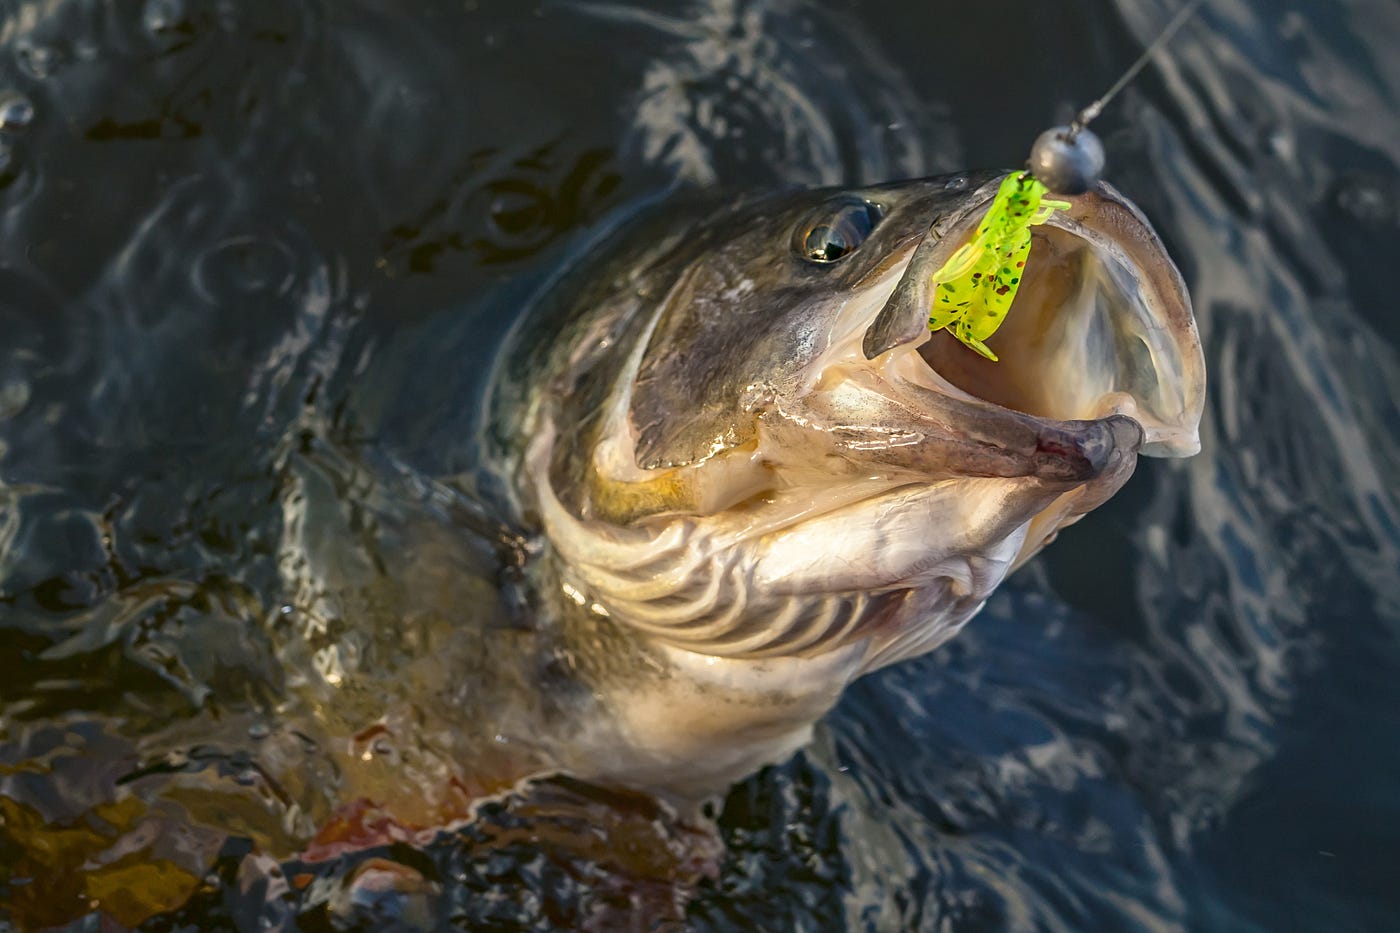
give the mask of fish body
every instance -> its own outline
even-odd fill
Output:
[[[968,622],[1009,572],[1123,485],[1140,455],[1194,453],[1205,382],[1200,347],[1183,283],[1144,218],[1107,186],[1076,197],[1037,228],[1016,311],[987,342],[1003,360],[995,365],[926,323],[936,271],[971,238],[1003,176],[949,176],[849,190],[807,190],[671,208],[602,239],[525,312],[500,350],[485,401],[477,458],[467,476],[430,478],[342,440],[315,420],[290,433],[279,455],[281,608],[258,631],[267,697],[232,682],[197,717],[115,724],[92,737],[113,767],[98,780],[63,784],[67,758],[38,730],[10,749],[10,777],[2,778],[7,837],[43,863],[28,867],[129,924],[184,902],[228,837],[252,839],[251,873],[289,859],[309,866],[391,840],[423,845],[442,829],[479,821],[484,801],[515,800],[545,826],[534,838],[588,848],[599,818],[626,824],[631,799],[655,800],[684,825],[698,825],[701,805],[759,767],[792,754],[855,677],[938,647]],[[627,864],[629,875],[668,879],[695,870],[696,837],[680,844],[651,817],[637,818],[659,853]],[[121,857],[153,839],[176,839],[129,873]],[[605,803],[550,775],[622,795]],[[558,814],[572,807],[590,815],[576,832]],[[58,847],[51,827],[88,826]],[[36,900],[30,921],[61,922]],[[388,883],[381,865],[363,883]]]

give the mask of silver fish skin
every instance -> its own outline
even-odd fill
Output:
[[[500,483],[516,491],[518,519],[544,542],[529,574],[542,600],[561,620],[569,658],[599,707],[556,759],[580,777],[632,786],[681,802],[702,797],[799,747],[848,683],[862,674],[936,648],[964,626],[1008,573],[1124,485],[1141,454],[1184,457],[1196,452],[1206,378],[1200,343],[1183,281],[1145,217],[1116,190],[1101,184],[1039,227],[1016,302],[990,345],[1002,359],[991,363],[926,324],[935,271],[974,229],[1005,173],[940,177],[846,190],[794,191],[712,207],[678,208],[590,253],[521,331],[497,378],[493,426]]]

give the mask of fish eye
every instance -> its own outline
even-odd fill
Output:
[[[820,264],[833,263],[852,253],[867,239],[881,218],[882,212],[879,206],[866,200],[852,197],[826,206],[807,218],[795,231],[794,250],[807,261]]]

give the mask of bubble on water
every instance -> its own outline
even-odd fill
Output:
[[[103,47],[92,39],[85,37],[81,37],[73,40],[71,49],[73,58],[78,61],[89,62],[95,61],[101,56]]]
[[[1269,152],[1279,159],[1290,163],[1296,159],[1297,151],[1295,137],[1284,126],[1264,127],[1261,133],[1260,148]]]
[[[18,376],[0,377],[0,421],[7,420],[16,416],[26,407],[31,397],[32,391],[29,383]]]
[[[251,296],[276,298],[286,294],[296,281],[294,258],[289,249],[279,241],[268,237],[241,235],[226,239],[206,251],[196,260],[194,282],[199,293],[212,304],[221,305],[231,300]]]
[[[1366,176],[1351,176],[1341,180],[1336,189],[1334,197],[1338,206],[1354,219],[1366,225],[1378,227],[1387,226],[1395,222],[1398,214],[1395,195],[1378,178]]]
[[[249,737],[254,740],[261,740],[266,738],[270,735],[271,731],[270,727],[265,723],[258,722],[253,724],[248,727],[247,733]]]
[[[158,35],[177,30],[186,23],[187,15],[184,3],[180,0],[148,0],[143,11],[142,18],[143,25],[149,32]]]
[[[22,72],[33,79],[42,80],[53,74],[60,64],[61,57],[57,51],[51,47],[35,44],[30,41],[22,40],[16,43],[16,60]]]
[[[35,109],[32,102],[24,95],[15,91],[0,91],[0,131],[7,132],[12,132],[24,129],[32,123],[35,116]]]

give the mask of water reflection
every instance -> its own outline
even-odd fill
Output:
[[[0,902],[29,924],[67,921],[80,897],[100,897],[123,923],[184,903],[176,923],[227,925],[617,925],[622,904],[706,930],[758,924],[816,929],[1383,928],[1396,906],[1387,869],[1396,862],[1400,540],[1400,370],[1386,256],[1397,255],[1399,24],[1390,6],[1214,0],[1104,120],[1112,177],[1152,215],[1190,279],[1213,376],[1203,455],[1183,464],[1145,466],[1132,486],[1019,576],[949,648],[857,684],[812,749],[734,789],[719,820],[726,852],[641,802],[565,784],[509,794],[472,825],[440,838],[410,833],[388,842],[385,815],[342,809],[336,788],[412,784],[440,824],[463,815],[449,780],[467,743],[502,746],[474,775],[506,774],[533,751],[480,735],[425,697],[459,671],[493,663],[442,619],[371,631],[346,625],[338,598],[412,607],[450,579],[473,606],[496,553],[406,537],[391,519],[413,509],[466,509],[431,478],[468,471],[490,347],[559,265],[586,250],[588,232],[669,187],[866,181],[1014,159],[999,134],[1029,139],[1054,113],[1099,88],[1169,14],[1154,0],[1069,4],[1048,27],[1091,37],[1057,58],[1053,40],[978,66],[986,38],[957,39],[982,13],[938,5],[859,4],[847,15],[805,2],[430,4],[410,15],[372,3],[60,2],[0,6]],[[589,835],[599,825],[679,861],[618,865],[626,850]],[[377,592],[324,583],[359,580],[365,555],[384,559]],[[442,668],[411,666],[410,642],[442,657]]]
[[[807,3],[722,0],[714,3],[639,5],[580,1],[568,5],[582,15],[616,24],[612,40],[626,46],[639,37],[649,56],[628,106],[633,113],[625,144],[632,159],[664,167],[676,179],[697,185],[732,184],[762,171],[781,184],[828,185],[909,177],[957,169],[957,147],[951,136],[930,134],[937,112],[919,103],[899,75],[888,68],[858,30]],[[843,94],[838,89],[859,81],[861,94]]]
[[[599,220],[623,180],[616,172],[611,151],[593,148],[573,156],[555,142],[511,158],[491,148],[473,153],[462,176],[452,180],[447,193],[412,223],[401,224],[391,229],[380,265],[389,274],[432,273],[439,255],[447,251],[470,252],[483,265],[509,264],[534,257],[558,238]]]

